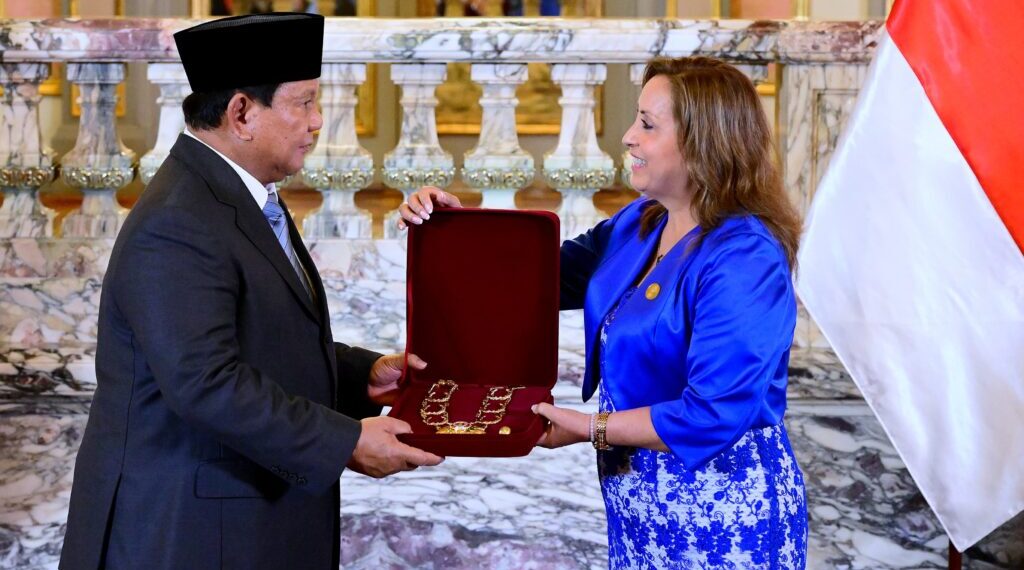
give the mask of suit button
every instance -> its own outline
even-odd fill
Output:
[[[298,482],[299,485],[305,485],[308,483],[307,482],[306,478],[302,477],[299,477],[297,482]]]
[[[270,468],[272,472],[277,473],[281,473],[281,469],[276,465],[272,465]]]

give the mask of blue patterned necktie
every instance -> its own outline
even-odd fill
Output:
[[[277,191],[268,193],[268,199],[262,211],[269,223],[277,239],[284,251],[290,263],[297,274],[302,285],[310,299],[314,299],[304,271],[291,244],[288,228],[287,220],[278,200]]]

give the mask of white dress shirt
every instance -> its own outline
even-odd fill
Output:
[[[272,192],[276,192],[276,185],[272,183],[265,185],[261,184],[255,177],[219,151],[202,140],[186,128],[184,134],[198,141],[208,147],[225,161],[239,176],[253,197],[261,211],[264,207],[268,199],[268,194]]]

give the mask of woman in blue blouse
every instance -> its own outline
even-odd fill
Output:
[[[552,422],[540,445],[555,447],[590,441],[598,450],[599,473],[607,511],[610,568],[805,568],[807,519],[804,484],[783,424],[789,354],[797,315],[792,280],[800,223],[783,190],[770,131],[753,84],[735,68],[717,60],[699,57],[655,60],[647,66],[636,119],[623,138],[631,156],[632,185],[644,195],[585,234],[563,243],[561,258],[561,309],[584,308],[587,361],[583,387],[584,401],[598,391],[600,414],[588,415],[542,403],[534,410]],[[400,208],[405,221],[422,224],[435,202],[458,207],[457,198],[433,188],[424,188]]]

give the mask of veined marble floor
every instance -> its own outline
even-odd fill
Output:
[[[582,445],[560,450],[537,449],[527,457],[507,459],[450,458],[439,468],[422,469],[379,481],[348,472],[342,477],[343,567],[354,569],[585,569],[606,567],[605,519],[592,448]],[[806,401],[792,400],[787,422],[796,453],[807,478],[811,521],[809,568],[862,570],[945,568],[945,538],[874,419],[858,403],[843,404],[841,399]],[[87,417],[88,398],[71,396],[8,396],[0,401],[0,569],[55,569],[62,541],[74,459]],[[967,569],[1024,568],[1024,517],[1019,517],[975,548]],[[799,397],[804,383],[833,393],[814,395],[835,398],[848,389],[828,354],[813,357],[795,355],[791,367],[792,391]],[[580,405],[573,357],[563,353],[562,381],[555,388],[556,402],[589,411],[594,403]]]
[[[504,459],[448,458],[440,468],[415,470],[382,481],[347,472],[342,479],[343,524],[342,567],[361,569],[401,568],[494,569],[577,569],[606,567],[603,504],[597,482],[593,450],[583,445],[561,450],[537,449],[527,457]],[[74,398],[27,399],[0,403],[0,568],[55,569],[63,534],[75,455],[87,418],[87,400]],[[576,386],[559,387],[556,397],[561,403],[579,395]]]

